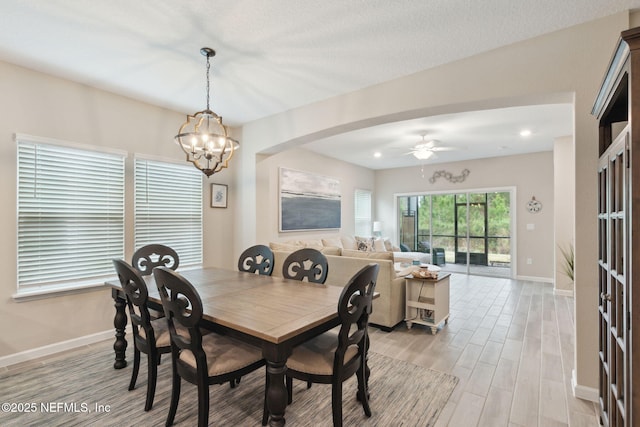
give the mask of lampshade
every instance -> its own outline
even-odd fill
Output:
[[[380,221],[374,221],[372,226],[373,232],[381,232],[382,230],[382,222]]]
[[[208,177],[228,166],[229,161],[238,147],[240,142],[229,137],[227,128],[222,121],[222,117],[210,110],[209,103],[210,86],[209,81],[210,58],[215,56],[215,50],[206,47],[201,49],[201,53],[207,58],[206,76],[207,90],[206,109],[191,115],[187,115],[187,120],[180,128],[175,140],[186,155],[186,159]]]

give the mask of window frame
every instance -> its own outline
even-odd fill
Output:
[[[12,297],[17,300],[102,286],[105,280],[113,276],[111,258],[124,256],[126,167],[127,151],[24,134],[16,133],[14,139],[16,146],[16,292]],[[97,238],[89,230],[102,230],[101,239],[105,238],[110,244],[92,247],[88,240],[82,243],[88,252],[80,251],[89,275],[74,274],[72,268],[64,268],[63,262],[77,261],[78,254],[70,255],[68,251],[60,250],[61,256],[47,257],[53,266],[42,271],[41,243],[32,243],[32,250],[28,250],[29,238],[41,241],[44,235],[42,230],[51,232],[62,243],[81,240],[79,236]],[[66,160],[70,159],[69,154],[95,159],[98,164],[90,164],[90,168],[83,167],[87,163],[77,162],[77,168],[101,185],[77,185],[79,181],[75,181],[60,189],[61,170],[65,172],[73,169],[60,166],[60,162],[49,162],[54,166],[48,169],[36,164],[45,156]],[[25,194],[32,190],[35,195],[38,189],[45,190],[48,200],[34,203]],[[78,223],[90,217],[97,219],[101,226],[83,226],[84,232],[78,234]],[[55,221],[54,214],[42,220],[43,208],[58,215],[64,221]],[[54,173],[53,177],[38,183],[40,174]],[[65,211],[64,207],[69,204],[69,199],[74,201],[74,211]],[[47,274],[56,275],[58,280],[42,280]],[[105,164],[112,173],[110,179],[106,179]],[[40,220],[28,221],[29,213],[34,217],[40,215]],[[90,267],[96,258],[100,259],[97,268]],[[110,182],[113,187],[104,192],[104,186]],[[79,205],[83,207],[83,216],[77,214]],[[80,182],[84,184],[94,184],[88,179]],[[65,221],[75,222],[72,227]],[[105,213],[96,217],[95,212]],[[35,232],[29,224],[35,225]],[[56,207],[58,200],[63,201]],[[102,210],[106,205],[107,213]]]
[[[135,154],[133,161],[133,236],[134,250],[147,244],[161,243],[171,247],[180,255],[180,268],[201,266],[203,262],[203,252],[204,240],[203,236],[204,218],[203,176],[201,172],[190,164],[181,163],[142,154]],[[163,214],[168,218],[176,215],[176,209],[183,207],[180,203],[167,209],[166,200],[177,201],[191,189],[187,188],[167,197],[163,197],[169,189],[165,183],[169,182],[175,184],[179,181],[176,176],[169,177],[164,175],[164,181],[156,184],[164,184],[157,192],[153,193],[153,188],[149,188],[149,166],[165,173],[169,170],[182,171],[189,174],[194,183],[198,182],[197,189],[191,191],[189,201],[192,206],[197,206],[199,218],[199,222],[194,226],[187,226],[183,223],[178,222],[177,227],[190,232],[190,238],[175,233],[165,227],[162,233],[157,233],[157,222],[152,229],[147,223],[144,230],[139,227],[139,221],[144,214],[139,203],[144,195],[138,191],[144,191],[148,197],[150,190],[152,196],[158,200],[161,196],[165,206],[146,207],[152,211],[147,211],[146,215]],[[139,180],[144,172],[138,169],[143,162],[146,166],[145,175],[146,183]],[[152,178],[157,181],[162,181],[163,175]],[[157,237],[163,233],[165,237]],[[157,210],[165,209],[163,213]],[[188,217],[186,212],[181,213]]]
[[[365,237],[369,237],[373,235],[372,226],[373,228],[373,192],[370,190],[356,188],[354,191],[354,235]],[[365,207],[360,208],[359,203],[364,202],[368,203],[368,209]],[[367,210],[368,215],[360,215],[362,209]],[[369,200],[364,200],[365,196]]]

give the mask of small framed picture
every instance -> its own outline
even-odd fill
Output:
[[[218,208],[227,208],[227,196],[228,186],[224,184],[217,184],[213,183],[215,184],[211,184],[211,207]]]

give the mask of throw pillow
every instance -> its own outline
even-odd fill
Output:
[[[377,238],[373,240],[374,246],[374,251],[377,252],[386,252],[387,250],[384,243],[383,239],[379,238]]]
[[[392,251],[394,250],[392,242],[387,238],[386,238],[383,240],[386,251]]]
[[[352,236],[343,236],[339,239],[341,239],[342,247],[343,249],[356,250],[358,249],[356,239]]]
[[[362,251],[368,252],[375,251],[374,246],[374,238],[372,237],[362,237],[356,236],[355,238],[357,245],[357,250]]]

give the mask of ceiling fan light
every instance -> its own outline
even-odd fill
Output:
[[[422,160],[426,160],[430,158],[433,154],[433,152],[428,150],[423,150],[417,150],[413,152],[413,155],[418,159]]]

